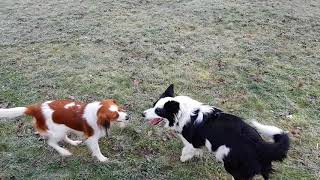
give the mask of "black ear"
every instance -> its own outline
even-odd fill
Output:
[[[175,85],[171,84],[160,97],[160,98],[169,97],[174,97],[174,86]]]
[[[165,103],[164,108],[167,112],[173,113],[177,113],[179,110],[179,103],[176,101],[167,101],[169,102]]]

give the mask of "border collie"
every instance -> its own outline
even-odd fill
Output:
[[[225,169],[237,180],[243,180],[252,179],[255,175],[260,174],[267,180],[272,170],[272,161],[281,161],[286,158],[289,147],[289,137],[284,131],[276,127],[272,126],[263,125],[257,122],[252,122],[254,128],[244,122],[241,118],[231,114],[226,113],[215,107],[201,103],[187,96],[174,96],[174,88],[172,83],[155,103],[152,108],[148,109],[143,112],[143,116],[153,125],[159,124],[163,120],[167,121],[165,126],[175,130],[181,139],[184,145],[180,159],[183,163],[195,156],[201,156],[202,152],[201,147],[206,147],[210,152],[214,152],[217,160],[223,162]],[[274,142],[268,142],[264,141],[258,132],[267,137],[271,138]]]

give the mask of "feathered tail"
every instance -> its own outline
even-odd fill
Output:
[[[252,122],[253,125],[258,131],[259,132],[265,136],[272,138],[274,141],[274,143],[264,143],[260,150],[261,150],[262,153],[263,151],[264,159],[268,159],[274,161],[281,161],[285,158],[286,158],[288,150],[289,150],[290,143],[288,135],[282,130],[274,126],[270,126],[261,124],[255,121]]]
[[[0,109],[0,118],[9,118],[9,119],[17,117],[24,115],[27,110],[27,108],[25,107],[16,107],[14,108],[4,109]]]

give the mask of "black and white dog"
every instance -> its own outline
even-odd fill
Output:
[[[243,180],[252,179],[257,174],[261,174],[265,179],[269,179],[269,175],[272,171],[272,161],[281,161],[286,157],[289,146],[289,137],[284,131],[276,127],[272,126],[263,125],[257,122],[252,122],[254,128],[247,124],[239,117],[226,113],[219,109],[212,106],[206,105],[186,96],[174,96],[174,88],[172,83],[154,104],[155,106],[143,112],[143,116],[154,125],[159,124],[162,120],[166,120],[166,126],[176,131],[179,135],[184,145],[180,159],[183,162],[188,160],[195,156],[202,156],[201,147],[207,147],[210,152],[215,152],[215,156],[217,160],[223,162],[226,170],[237,180]],[[267,142],[263,140],[258,131],[263,135],[270,138],[275,142]]]

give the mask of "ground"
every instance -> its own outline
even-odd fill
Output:
[[[140,117],[143,110],[149,108],[161,92],[172,82],[176,85],[177,94],[190,96],[203,102],[218,106],[228,112],[241,116],[248,122],[252,119],[256,119],[260,122],[277,126],[289,131],[292,142],[288,157],[283,163],[274,163],[275,172],[271,179],[320,179],[320,172],[320,73],[320,0],[270,0],[266,1],[252,0],[109,0],[69,0],[35,0],[31,1],[17,0],[1,0],[0,5],[0,101],[1,107],[23,106],[37,102],[55,99],[73,99],[88,102],[108,98],[114,98],[127,105],[132,117],[130,125],[123,130],[114,128],[111,136],[102,139],[100,143],[103,153],[113,161],[108,163],[101,163],[94,159],[85,145],[75,147],[61,143],[75,155],[67,158],[62,158],[33,132],[31,118],[25,117],[0,121],[0,177],[7,179],[175,179],[230,179],[223,166],[215,161],[214,156],[207,153],[203,158],[184,163],[179,161],[182,145],[179,139],[168,136],[168,132],[159,127],[152,127]]]

